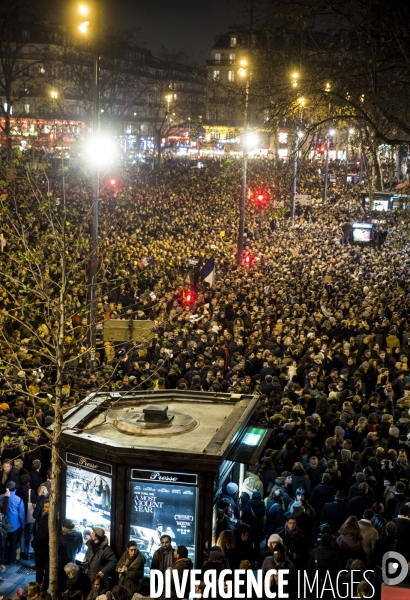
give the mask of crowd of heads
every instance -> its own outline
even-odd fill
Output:
[[[408,454],[410,447],[410,356],[408,231],[410,223],[406,211],[383,213],[384,244],[353,244],[344,235],[344,224],[381,216],[364,212],[358,187],[343,188],[344,165],[332,164],[338,185],[329,189],[329,203],[297,208],[294,228],[289,217],[290,169],[264,160],[250,161],[248,188],[267,190],[269,204],[260,210],[249,198],[245,216],[245,252],[253,258],[247,265],[236,265],[241,166],[232,161],[210,163],[203,169],[165,165],[155,185],[148,175],[125,173],[117,189],[101,189],[98,303],[98,338],[96,363],[91,371],[86,367],[87,313],[87,259],[90,241],[75,234],[87,217],[90,191],[76,174],[68,174],[65,193],[69,214],[67,237],[77,261],[64,302],[67,316],[64,358],[69,361],[63,380],[63,409],[74,405],[93,390],[171,389],[258,394],[260,401],[252,420],[273,430],[258,471],[248,473],[248,483],[257,481],[257,489],[224,491],[217,524],[220,535],[230,529],[237,548],[231,560],[238,568],[242,560],[259,561],[262,541],[272,555],[271,535],[279,537],[274,555],[299,567],[307,559],[319,536],[327,501],[341,505],[347,512],[336,530],[324,531],[319,546],[336,551],[343,567],[359,559],[363,566],[373,564],[375,549],[368,553],[360,523],[387,520],[378,531],[378,541],[391,534],[398,511],[405,511],[410,477]],[[55,325],[39,299],[28,269],[9,258],[24,250],[24,243],[6,226],[0,261],[0,269],[15,280],[15,285],[3,286],[0,301],[1,331],[0,420],[4,451],[34,452],[42,440],[37,424],[48,426],[54,420],[55,368],[39,348],[52,342]],[[21,215],[32,220],[29,240],[36,246],[48,287],[50,307],[57,305],[60,274],[58,241],[51,236],[51,221],[30,213],[32,200],[23,186],[15,191]],[[101,332],[109,319],[152,320],[152,339],[147,343],[104,343]],[[300,167],[297,191],[320,199],[323,180],[316,163]],[[211,256],[215,258],[216,282],[212,287],[197,278],[188,259],[197,258],[199,270]],[[268,527],[270,508],[278,504],[284,515]],[[58,176],[47,181],[56,197],[62,194]],[[317,490],[328,488],[325,502],[317,500]],[[347,536],[358,544],[349,555]],[[252,501],[257,510],[259,526],[253,520]],[[186,291],[193,290],[193,301],[186,301]],[[30,424],[30,437],[23,429]]]

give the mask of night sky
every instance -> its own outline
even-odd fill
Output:
[[[157,54],[163,45],[167,50],[183,51],[187,54],[190,61],[199,61],[203,63],[208,57],[216,35],[224,32],[232,24],[240,25],[247,22],[246,12],[244,8],[247,0],[101,0],[102,10],[102,28],[132,28],[136,30],[138,44]],[[86,4],[88,0],[72,0],[72,2],[65,0],[54,0],[48,11],[48,18],[61,22],[74,17],[78,7],[82,2]],[[48,3],[51,0],[42,0]]]

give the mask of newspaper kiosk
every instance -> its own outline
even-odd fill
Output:
[[[175,544],[185,544],[195,565],[202,565],[202,552],[212,544],[214,519],[218,494],[230,480],[239,483],[245,472],[245,465],[256,463],[270,436],[270,430],[250,426],[249,422],[259,399],[255,396],[171,390],[91,394],[65,415],[63,424],[64,466],[61,490],[61,518],[71,518],[83,535],[84,545],[76,559],[82,560],[86,549],[85,544],[94,525],[104,529],[118,557],[130,539],[135,539],[146,558],[147,574],[153,554],[159,546],[159,537],[167,532]]]

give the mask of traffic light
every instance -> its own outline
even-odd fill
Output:
[[[183,300],[185,304],[190,305],[194,303],[195,301],[195,292],[191,290],[188,290],[184,292],[183,296]]]
[[[324,145],[320,145],[316,147],[316,152],[320,154],[324,154],[325,150],[325,146]]]
[[[244,254],[243,261],[244,265],[249,267],[252,266],[253,260],[253,256],[250,254],[246,254],[245,256]]]
[[[116,183],[116,179],[112,178],[110,180],[110,184],[111,186],[115,186],[117,182]]]
[[[268,193],[264,190],[256,190],[253,195],[254,202],[257,206],[261,208],[265,206],[267,203],[269,198]]]

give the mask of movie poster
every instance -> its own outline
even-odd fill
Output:
[[[108,539],[110,541],[111,512],[112,480],[110,476],[93,472],[88,470],[68,465],[66,479],[66,518],[70,519],[75,523],[76,529],[82,533],[83,537],[83,545],[81,550],[76,557],[78,561],[83,561],[86,550],[86,542],[90,539],[92,527],[97,526],[103,528]]]
[[[195,545],[196,508],[197,491],[195,487],[172,484],[154,483],[142,481],[130,483],[130,538],[136,541],[139,549],[146,557],[145,572],[148,576],[153,553],[161,546],[160,540],[161,534],[168,534],[172,540],[172,546],[184,545],[188,548],[189,557],[194,563]]]

